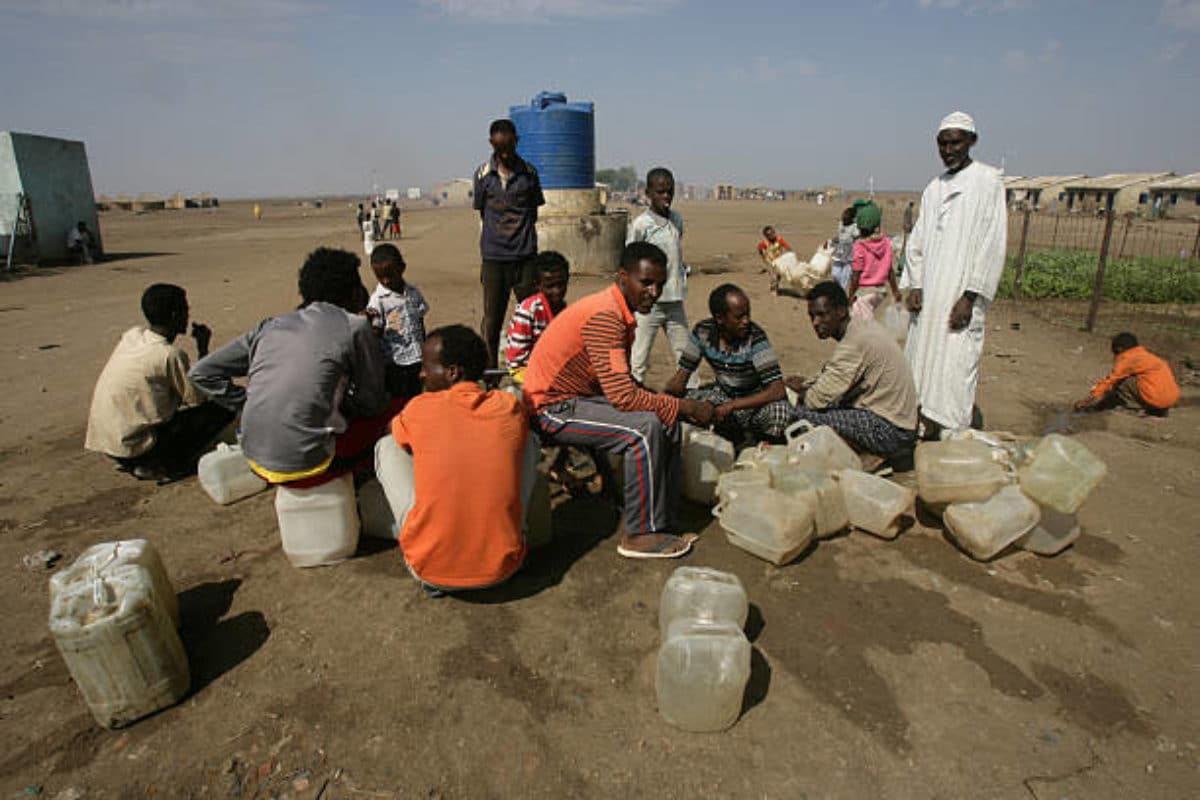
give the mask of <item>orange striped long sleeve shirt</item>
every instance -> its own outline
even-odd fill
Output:
[[[552,320],[534,347],[525,376],[524,395],[535,411],[565,400],[603,395],[617,411],[653,411],[667,425],[674,424],[679,414],[679,399],[649,391],[638,385],[630,376],[629,351],[636,325],[635,319],[618,287],[614,285],[572,303]]]

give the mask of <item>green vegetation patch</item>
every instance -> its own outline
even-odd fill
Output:
[[[1103,297],[1108,300],[1131,303],[1200,303],[1200,261],[1165,258],[1133,258],[1107,261]],[[1022,280],[1022,296],[1031,299],[1090,299],[1098,260],[1097,254],[1067,249],[1055,249],[1028,253]],[[998,297],[1011,298],[1015,273],[1015,255],[1009,255],[998,289]]]

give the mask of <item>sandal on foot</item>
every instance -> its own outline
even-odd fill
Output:
[[[619,544],[617,550],[621,556],[632,559],[664,559],[681,557],[689,553],[695,540],[695,535],[683,536],[677,536],[666,534],[658,534],[662,537],[655,546],[647,550],[640,550],[626,547],[624,543]]]

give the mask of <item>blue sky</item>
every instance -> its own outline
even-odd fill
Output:
[[[941,115],[958,108],[974,113],[981,132],[976,156],[1018,174],[1200,170],[1200,0],[848,0],[842,3],[688,0],[398,0],[354,4],[313,0],[0,0],[0,128],[84,139],[98,192],[214,192],[223,196],[285,195],[420,186],[468,173],[485,156],[488,121],[546,88],[596,103],[598,166],[670,166],[681,182],[733,181],[792,188],[830,183],[861,189],[872,174],[877,188],[919,188],[939,169],[932,134]]]

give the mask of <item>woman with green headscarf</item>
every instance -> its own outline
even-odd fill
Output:
[[[896,303],[900,301],[899,289],[893,271],[893,252],[890,240],[881,230],[882,212],[879,206],[872,201],[858,207],[855,221],[861,236],[854,244],[851,277],[846,293],[852,304],[851,313],[853,317],[864,319],[874,318],[875,311],[885,298],[888,287]]]

